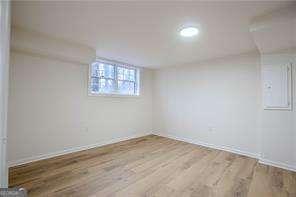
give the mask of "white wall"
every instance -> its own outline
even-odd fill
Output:
[[[204,143],[221,147],[226,147],[238,150],[255,155],[258,151],[257,115],[260,108],[260,98],[259,94],[260,88],[260,63],[258,54],[249,54],[242,56],[216,60],[198,64],[184,65],[177,67],[163,69],[156,71],[155,82],[156,93],[155,94],[156,114],[158,114],[156,121],[155,130],[161,133],[192,140],[193,142]]]
[[[292,111],[268,110],[260,110],[259,121],[260,123],[258,128],[260,132],[260,160],[264,163],[281,167],[294,170],[296,171],[296,121],[296,112],[295,108],[296,88],[295,80],[296,68],[296,39],[295,35],[296,19],[296,11],[295,13],[296,4],[279,9],[269,13],[264,13],[263,15],[255,17],[251,22],[250,27],[250,31],[254,41],[260,53],[262,66],[270,64],[286,64],[293,63],[292,78],[292,91],[293,95]]]
[[[165,135],[195,143],[223,149],[245,154],[251,156],[260,158],[262,162],[290,169],[296,169],[295,157],[295,145],[296,141],[295,128],[295,108],[291,111],[267,111],[262,109],[261,90],[261,73],[260,58],[259,54],[245,54],[245,55],[230,57],[188,65],[181,65],[171,68],[166,68],[155,71],[154,84],[154,100],[155,108],[154,131],[161,135]],[[296,90],[294,85],[294,99]],[[294,66],[294,77],[295,75],[295,64]]]
[[[93,97],[87,96],[88,60],[96,53],[82,46],[68,43],[45,36],[35,39],[39,34],[21,33],[14,29],[11,57],[8,138],[8,157],[10,164],[14,164],[28,161],[57,153],[68,149],[108,142],[132,136],[145,135],[153,131],[158,134],[174,137],[191,142],[232,151],[255,157],[259,157],[262,162],[291,169],[296,169],[296,130],[295,99],[293,111],[264,111],[262,107],[261,94],[261,59],[259,53],[251,53],[208,61],[155,70],[143,69],[141,75],[142,79],[141,98],[131,98]],[[22,42],[23,38],[31,42]],[[295,97],[295,79],[293,92]],[[293,72],[295,77],[295,64]]]
[[[41,56],[49,57],[53,59],[60,60],[82,64],[88,64],[91,60],[95,58],[95,50],[87,46],[77,43],[62,39],[58,38],[45,34],[41,34],[38,32],[33,31],[22,28],[21,27],[13,26],[12,30],[11,41],[12,50],[20,52],[33,54]]]
[[[72,62],[62,60],[61,56],[56,59],[52,56],[42,55],[15,49],[11,53],[10,85],[8,124],[8,158],[10,165],[36,159],[69,149],[78,147],[104,143],[132,136],[140,136],[152,132],[152,100],[151,85],[152,71],[144,68],[141,72],[141,96],[137,98],[91,97],[87,95],[88,65]]]
[[[295,82],[296,66],[296,56],[292,53],[285,52],[287,53],[266,54],[262,54],[261,59],[262,65],[275,64],[286,64],[293,63],[292,72],[292,86],[293,88],[292,93],[294,93],[292,107],[293,107],[292,111],[270,110],[261,110],[260,117],[260,123],[261,139],[260,143],[261,147],[261,160],[268,164],[272,164],[277,165],[288,168],[294,168],[296,171],[296,146],[295,148],[296,140],[296,112],[295,108],[296,104],[296,86]]]
[[[0,188],[5,188],[8,184],[8,172],[6,151],[7,149],[7,124],[8,90],[9,63],[10,35],[10,1],[0,1]]]

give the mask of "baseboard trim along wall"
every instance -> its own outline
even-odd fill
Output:
[[[245,156],[257,159],[259,163],[288,170],[296,172],[296,166],[291,165],[280,162],[273,161],[265,159],[260,157],[260,154],[253,153],[245,151],[244,151],[230,147],[224,146],[219,146],[212,144],[199,141],[181,137],[170,134],[154,133],[152,134],[155,135],[165,137],[172,139],[189,143],[197,145],[215,149],[229,152]]]
[[[237,154],[257,159],[259,156],[259,155],[249,152],[243,151],[236,149],[225,146],[219,146],[212,144],[199,141],[190,139],[189,138],[185,138],[178,136],[177,136],[170,134],[154,134],[156,135],[169,138],[176,140],[185,142],[197,145],[202,146],[219,150],[221,150]]]
[[[99,142],[94,144],[66,149],[64,150],[46,154],[25,158],[16,161],[8,162],[8,167],[12,167],[32,162],[50,158],[67,154],[85,150],[115,143],[127,140],[145,136],[150,135],[155,135],[172,139],[189,143],[197,145],[215,149],[229,152],[249,157],[257,159],[259,163],[280,168],[296,172],[296,166],[291,165],[280,162],[273,161],[262,158],[261,158],[259,154],[257,154],[225,146],[219,146],[212,144],[199,141],[181,137],[170,134],[154,133],[145,133],[141,134],[135,134],[130,136],[124,137],[115,138],[107,141]]]
[[[142,134],[136,134],[125,137],[114,138],[114,139],[109,140],[100,142],[93,144],[78,147],[74,147],[51,153],[43,154],[36,156],[25,158],[15,161],[9,161],[8,164],[9,167],[12,167],[29,163],[36,161],[37,161],[50,158],[67,154],[85,150],[89,149],[103,146],[119,142],[127,140],[141,137],[149,135],[151,135],[151,133],[144,133]]]
[[[291,165],[280,162],[277,162],[262,158],[259,158],[259,162],[258,160],[259,163],[267,165],[276,167],[281,168],[287,170],[296,172],[296,166]]]

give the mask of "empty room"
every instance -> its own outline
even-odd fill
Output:
[[[48,1],[10,1],[0,0],[0,7],[0,170],[0,196],[7,197],[41,196],[102,197],[108,196],[129,197],[296,197],[296,15],[296,1]]]

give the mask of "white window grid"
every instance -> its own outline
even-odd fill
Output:
[[[120,96],[139,96],[140,94],[140,69],[134,66],[129,65],[124,63],[120,63],[98,59],[98,60],[94,61],[98,63],[107,64],[113,66],[114,72],[114,78],[108,77],[103,76],[93,77],[91,73],[92,71],[92,67],[93,61],[89,66],[89,75],[88,90],[88,94],[91,96],[102,96],[100,95],[106,96],[110,95],[110,96],[114,95],[115,96],[119,95]],[[114,91],[112,92],[98,92],[96,93],[91,91],[91,79],[96,77],[99,81],[100,84],[100,79],[111,80],[114,82]],[[134,70],[135,76],[135,81],[131,80],[123,79],[118,79],[118,67],[125,68],[130,70]],[[134,93],[132,94],[123,94],[119,92],[118,83],[119,81],[133,83],[134,85]]]

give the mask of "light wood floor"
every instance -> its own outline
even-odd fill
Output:
[[[118,143],[62,156],[36,162],[16,167],[10,168],[10,186],[21,186],[27,188],[30,196],[112,196],[128,197],[145,196],[173,197],[190,196],[206,197],[211,196],[224,196],[229,197],[236,196],[265,197],[287,197],[296,196],[296,173],[260,164],[254,159],[222,151],[207,148],[166,138],[152,135]]]

